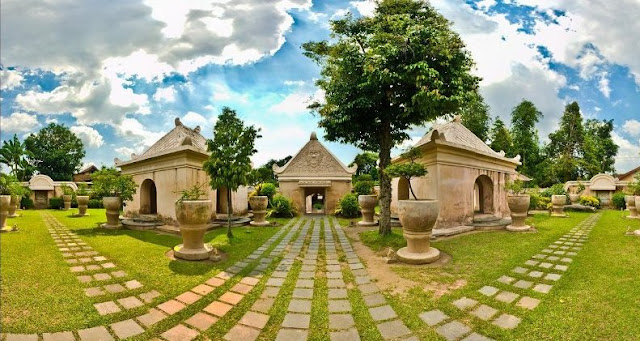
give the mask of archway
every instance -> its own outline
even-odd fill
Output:
[[[407,179],[403,177],[400,177],[398,182],[397,199],[400,200],[409,200],[410,198],[409,183]]]
[[[140,189],[140,214],[157,214],[157,194],[156,187],[154,181],[150,179],[147,179],[142,182]]]
[[[474,212],[479,213],[488,214],[492,214],[494,210],[493,205],[493,181],[488,176],[484,175],[480,175],[476,180],[474,184]]]
[[[305,188],[305,213],[308,214],[314,213],[319,214],[325,214],[326,207],[325,196],[326,188]]]

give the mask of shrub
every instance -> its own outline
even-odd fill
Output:
[[[356,195],[369,195],[373,193],[373,189],[374,185],[373,181],[358,181],[354,186],[353,190]]]
[[[270,202],[272,198],[273,198],[277,191],[277,190],[276,186],[272,183],[264,183],[260,188],[259,194],[262,196],[268,196]]]
[[[613,206],[617,209],[624,209],[626,208],[625,195],[623,192],[617,192],[613,194],[612,199]]]
[[[104,167],[100,170],[92,174],[93,186],[93,190],[98,196],[105,197],[119,197],[124,202],[133,200],[133,196],[136,192],[137,186],[133,179],[130,175],[122,175],[114,168],[108,168]]]
[[[28,197],[22,197],[20,205],[23,209],[31,209],[36,208],[32,199]]]
[[[271,201],[271,206],[272,208],[269,214],[270,216],[279,217],[293,217],[295,214],[295,209],[292,200],[282,195],[278,194],[273,197]]]
[[[71,203],[71,208],[77,208],[78,206],[77,196],[76,198],[75,194],[72,198]]]
[[[541,193],[541,196],[549,198],[553,195],[567,195],[567,193],[564,188],[564,184],[555,184]]]
[[[103,208],[103,203],[102,199],[90,199],[88,203],[88,208],[93,208],[91,209],[98,208]]]
[[[357,176],[355,180],[356,184],[358,182],[369,181],[373,182],[373,179],[371,175],[369,174],[364,174]]]
[[[54,197],[49,199],[49,208],[52,209],[60,209],[64,207],[64,203],[63,198]]]
[[[594,196],[581,196],[579,201],[581,205],[590,206],[595,208],[599,208],[600,207],[600,203],[599,199]]]
[[[546,210],[548,205],[549,204],[551,199],[550,198],[541,196],[539,193],[531,192],[530,195],[530,202],[529,209],[532,210]]]
[[[338,207],[336,209],[335,214],[348,218],[352,218],[360,216],[360,209],[357,196],[354,194],[347,194],[341,198],[338,203]]]

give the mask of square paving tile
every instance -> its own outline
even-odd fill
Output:
[[[538,265],[538,266],[543,268],[548,269],[552,267],[554,265],[551,263],[543,262]]]
[[[165,339],[172,341],[188,341],[192,340],[200,334],[198,332],[183,325],[179,324],[163,333],[160,335]]]
[[[195,328],[201,331],[204,331],[210,328],[213,324],[217,322],[218,318],[201,312],[199,312],[194,315],[185,321],[186,324]]]
[[[506,329],[513,329],[517,327],[521,321],[522,320],[518,317],[508,314],[502,314],[502,315],[497,318],[497,319],[493,321],[493,324],[501,328]]]
[[[342,288],[346,287],[346,285],[343,279],[328,279],[327,282],[327,287],[332,288]]]
[[[232,305],[237,305],[240,301],[244,296],[244,295],[239,294],[231,292],[225,292],[219,299],[220,301],[228,303]]]
[[[216,288],[214,288],[205,284],[201,284],[191,289],[191,291],[204,296],[208,294]]]
[[[280,287],[266,287],[263,292],[261,296],[262,297],[277,297],[278,293],[279,295]]]
[[[330,313],[349,312],[351,311],[351,305],[349,301],[350,300],[330,300],[328,303],[328,310]]]
[[[383,321],[392,319],[397,317],[397,315],[391,306],[387,305],[383,306],[373,308],[369,308],[369,312],[371,315],[374,321]]]
[[[496,288],[492,286],[485,286],[480,289],[477,291],[486,296],[492,296],[496,294],[499,290]]]
[[[260,335],[260,331],[243,325],[237,324],[223,337],[225,340],[232,341],[252,341],[256,339]]]
[[[143,284],[136,280],[131,280],[124,283],[126,288],[131,290],[143,287]]]
[[[542,293],[546,294],[550,292],[553,286],[552,285],[542,284],[538,284],[534,286],[532,290]]]
[[[249,311],[248,310],[238,323],[259,329],[263,329],[269,320],[269,315]]]
[[[539,278],[541,277],[546,273],[538,271],[533,271],[528,274],[528,275],[533,278]]]
[[[521,267],[517,267],[513,269],[512,272],[520,274],[523,274],[527,272],[529,270],[526,268]]]
[[[419,316],[426,324],[430,326],[434,326],[450,318],[449,317],[449,316],[439,310],[431,310],[433,311],[424,312],[419,315]]]
[[[469,327],[458,321],[453,321],[436,328],[436,332],[443,337],[448,340],[456,340],[460,338],[471,331]]]
[[[526,289],[530,288],[533,284],[533,282],[522,280],[520,280],[513,284],[513,286],[518,287],[516,288]]]
[[[353,317],[351,314],[330,314],[329,317],[329,328],[332,329],[345,329],[353,327],[355,324]]]
[[[532,260],[528,260],[524,263],[527,265],[531,266],[535,266],[539,264],[541,262]]]
[[[93,297],[98,296],[105,294],[105,292],[102,288],[98,287],[94,287],[90,288],[83,289],[85,290],[85,294],[89,297]]]
[[[472,311],[470,313],[478,318],[486,321],[490,319],[497,313],[498,313],[498,310],[489,306],[482,304]]]
[[[104,286],[104,289],[109,292],[112,293],[116,293],[123,292],[127,289],[125,287],[120,284],[116,283],[114,284],[109,284]]]
[[[453,304],[453,305],[462,310],[466,310],[474,306],[478,303],[478,301],[465,297],[463,297],[451,303]]]
[[[313,288],[314,284],[314,281],[309,279],[298,279],[295,286],[297,288]]]
[[[259,283],[259,279],[258,278],[250,277],[245,277],[239,282],[246,285],[254,286],[258,284]]]
[[[242,294],[246,295],[247,294],[253,289],[253,286],[241,283],[238,283],[234,285],[230,290],[231,291]]]
[[[306,341],[307,339],[308,331],[305,329],[280,329],[275,340],[276,341]]]
[[[376,284],[372,283],[368,283],[368,284],[359,285],[358,287],[364,296],[365,295],[366,295],[379,292],[380,291]]]
[[[115,302],[111,301],[107,301],[107,302],[98,303],[94,304],[94,306],[100,315],[106,315],[116,313],[122,310],[117,306]]]
[[[142,334],[145,330],[132,319],[128,319],[123,321],[117,322],[110,325],[111,328],[119,339],[124,339],[133,336]]]
[[[263,313],[268,313],[275,301],[275,299],[273,298],[261,298],[257,300],[256,300],[254,304],[252,305],[251,310]]]
[[[560,274],[552,273],[548,273],[544,278],[545,280],[556,281],[560,280],[562,276]]]
[[[494,339],[492,339],[477,333],[472,333],[460,341],[494,341]]]
[[[75,341],[75,338],[72,332],[58,332],[56,333],[44,333],[43,336],[43,341]],[[37,340],[37,337],[33,340]]]
[[[310,316],[309,314],[287,313],[282,323],[282,327],[288,328],[308,329],[310,324]]]
[[[126,309],[131,309],[139,307],[144,305],[144,303],[134,296],[123,298],[117,300],[120,305]]]
[[[386,340],[388,340],[397,338],[411,334],[411,332],[401,320],[394,320],[392,321],[386,322],[378,324],[377,327],[382,336]]]
[[[6,340],[11,341],[38,341],[38,335],[36,334],[15,334],[11,333],[6,335]],[[0,337],[4,336],[0,333]]]
[[[202,296],[190,291],[188,291],[181,294],[175,298],[177,300],[188,305],[192,304],[202,298]]]
[[[178,301],[172,299],[172,300],[167,301],[158,305],[157,308],[163,311],[169,315],[172,315],[180,311],[185,308],[184,304]]]
[[[110,341],[114,339],[108,331],[105,326],[100,326],[96,327],[78,330],[78,334],[80,338],[80,340],[85,341]]]
[[[313,289],[303,288],[295,288],[293,292],[293,298],[297,298],[312,299],[313,297]]]
[[[346,289],[336,288],[330,288],[332,289],[328,289],[328,298],[331,299],[342,299],[347,298],[347,291]]]
[[[157,323],[167,317],[167,315],[162,312],[161,311],[154,308],[152,308],[145,314],[137,317],[137,319],[140,323],[148,328],[149,327]]]
[[[233,274],[229,273],[225,271],[221,271],[223,272],[218,273],[215,277],[225,280],[227,280],[233,277]]]
[[[91,271],[100,270],[102,269],[102,267],[98,265],[87,265],[86,268],[87,271]]]
[[[160,294],[158,291],[154,290],[148,292],[140,294],[139,296],[144,302],[149,303],[153,301],[156,298],[160,296]]]
[[[292,312],[303,313],[310,313],[311,311],[311,304],[312,302],[308,300],[292,299],[289,304],[288,309],[288,311]]]
[[[233,306],[219,301],[215,301],[213,302],[203,309],[205,312],[209,313],[218,317],[221,317],[225,315]]]
[[[96,273],[98,274],[94,274],[93,277],[96,280],[100,280],[100,281],[104,280],[108,280],[112,278],[112,276],[106,273]]]
[[[213,287],[217,287],[220,286],[225,283],[225,280],[221,279],[217,277],[213,277],[211,278],[205,282],[208,286],[209,285]]]
[[[539,304],[540,300],[533,298],[525,296],[520,299],[516,305],[520,307],[525,309],[532,310],[536,308]]]
[[[519,296],[518,294],[511,292],[506,291],[502,291],[497,295],[495,297],[496,300],[506,303],[511,303],[516,300]]]
[[[347,330],[337,331],[330,332],[330,341],[359,341],[361,340],[357,330],[354,328],[352,328]]]
[[[120,278],[128,276],[126,275],[128,274],[124,271],[120,270],[119,271],[115,271],[110,274],[115,278]]]
[[[369,307],[377,306],[379,305],[386,304],[386,300],[384,296],[379,293],[375,293],[377,294],[368,295],[363,297],[365,304]]]

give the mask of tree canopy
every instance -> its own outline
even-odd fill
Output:
[[[305,55],[319,64],[322,69],[320,78],[316,83],[325,93],[325,102],[316,102],[310,106],[319,116],[319,125],[325,129],[326,140],[352,144],[364,150],[379,152],[379,165],[382,170],[390,164],[392,147],[410,138],[407,132],[412,125],[421,125],[438,117],[457,113],[471,92],[476,92],[479,79],[470,73],[474,64],[459,35],[451,30],[451,23],[441,15],[428,2],[411,0],[384,0],[379,2],[373,17],[354,18],[350,15],[331,22],[331,41],[308,42],[303,45]],[[380,202],[381,212],[379,233],[390,234],[391,179],[381,171],[380,178]]]
[[[514,108],[511,114],[511,135],[513,143],[512,153],[515,155],[520,155],[522,164],[518,169],[519,172],[529,176],[537,172],[536,166],[540,160],[540,151],[538,133],[536,126],[543,114],[537,109],[533,103],[527,100],[524,100]]]
[[[33,156],[26,148],[25,143],[20,141],[15,133],[13,138],[3,142],[2,146],[0,149],[0,163],[5,164],[10,169],[10,173],[20,181],[27,181],[33,174],[36,168],[29,162],[29,158]]]
[[[491,130],[491,140],[490,147],[497,152],[504,151],[507,157],[512,157],[514,156],[512,151],[513,147],[513,141],[510,133],[508,129],[500,118],[496,118],[493,126]]]
[[[31,162],[39,173],[46,175],[57,181],[71,181],[73,175],[80,167],[85,154],[84,146],[81,140],[66,127],[63,125],[52,123],[35,134],[31,134],[26,138],[25,143],[26,150],[30,153],[29,157]]]
[[[354,159],[348,166],[358,165],[356,171],[354,175],[358,177],[365,174],[370,175],[373,181],[377,181],[379,177],[378,170],[377,166],[378,154],[371,152],[363,152],[356,155]]]
[[[489,106],[484,101],[481,95],[477,92],[472,92],[468,97],[468,99],[459,112],[461,118],[462,124],[483,141],[486,142],[489,138],[490,129],[489,125],[491,120],[489,113]]]

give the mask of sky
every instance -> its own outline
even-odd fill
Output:
[[[305,108],[313,100],[322,99],[323,93],[313,84],[319,76],[319,67],[301,53],[303,42],[329,39],[330,21],[347,15],[368,16],[374,12],[374,1],[272,0],[187,0],[181,1],[151,0],[73,1],[3,0],[0,9],[0,139],[5,140],[16,134],[22,139],[52,122],[67,125],[84,143],[87,153],[83,163],[112,166],[115,157],[128,161],[132,152],[139,154],[173,128],[175,116],[189,127],[201,126],[204,137],[210,138],[218,114],[225,105],[235,109],[243,120],[262,129],[253,161],[256,166],[297,153],[315,130],[322,141],[323,131],[317,127],[318,118]],[[640,165],[640,19],[640,0],[434,0],[430,3],[452,22],[452,28],[460,34],[476,63],[475,73],[482,78],[480,90],[491,110],[491,115],[509,121],[511,109],[524,99],[531,100],[545,116],[537,126],[543,141],[557,126],[565,105],[578,100],[585,118],[614,119],[614,141],[621,147],[614,167],[621,173]],[[325,143],[346,164],[360,151],[353,146]],[[430,125],[414,128],[405,146],[420,139]]]

